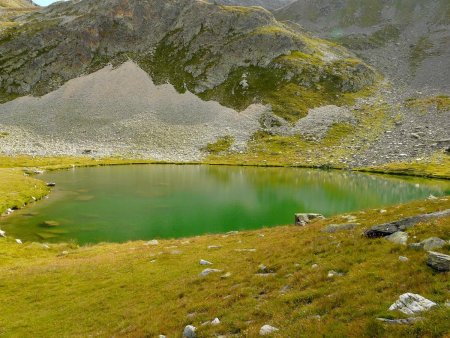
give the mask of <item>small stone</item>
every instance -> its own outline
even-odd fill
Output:
[[[256,249],[252,249],[254,248],[250,249],[236,249],[233,251],[240,252],[256,252]]]
[[[215,245],[211,245],[207,247],[209,248],[207,249],[218,249],[222,247],[223,246]]]
[[[6,237],[6,232],[2,230],[0,230],[0,237]]]
[[[204,269],[199,275],[200,277],[204,277],[212,273],[222,272],[222,270],[216,269],[206,268],[208,269]]]
[[[428,198],[426,199],[431,200],[436,200],[437,198],[437,197],[431,194],[430,194]]]
[[[410,260],[406,257],[404,256],[400,256],[398,257],[399,261],[404,262],[406,262]]]
[[[403,245],[407,245],[408,235],[406,232],[399,231],[387,236],[385,238],[393,243]]]
[[[188,338],[195,338],[197,337],[196,332],[196,327],[191,325],[186,325],[183,331],[183,337]]]
[[[332,278],[336,276],[344,276],[344,273],[337,272],[333,270],[330,270],[328,273],[327,277],[330,278]]]
[[[19,244],[23,244],[21,240],[19,239],[15,239],[16,243]]]
[[[408,317],[410,318],[400,319],[393,319],[381,318],[377,318],[377,320],[384,322],[388,324],[412,324],[418,321],[422,320],[422,318],[420,317]]]
[[[56,185],[56,183],[52,182],[48,182],[47,181],[46,186],[51,187],[55,187]]]
[[[433,307],[438,305],[437,304],[425,298],[420,295],[411,293],[405,293],[400,296],[398,300],[389,307],[390,311],[398,310],[403,313],[409,315],[415,314],[424,311],[428,310]]]
[[[382,213],[386,213],[388,211],[384,209],[382,209],[378,212]]]
[[[317,269],[319,267],[318,264],[312,264],[311,268],[313,269]]]
[[[277,331],[279,331],[279,329],[270,325],[266,325],[268,324],[262,326],[259,332],[260,336],[261,336],[269,335]]]
[[[422,246],[424,250],[429,251],[435,249],[439,249],[443,247],[446,243],[446,241],[437,237],[431,237],[426,239],[419,243],[422,245]]]
[[[164,335],[159,335],[159,338],[166,338],[166,336]]]
[[[145,245],[152,246],[158,245],[159,243],[159,241],[155,239],[153,240],[151,240],[145,243]]]
[[[214,264],[206,260],[201,259],[199,263],[201,265],[211,265]]]
[[[232,275],[231,272],[229,272],[225,273],[225,274],[220,277],[223,278],[223,279],[228,278]]]
[[[229,235],[235,235],[239,233],[238,231],[230,231],[225,234]]]
[[[219,319],[219,318],[216,317],[215,319],[211,321],[211,325],[219,325],[221,323]]]
[[[445,254],[440,253],[431,251],[429,251],[428,254],[427,265],[440,272],[443,272],[450,271],[450,256]]]
[[[268,266],[266,266],[262,264],[261,263],[258,267],[259,274],[260,273],[268,273],[270,272],[267,267]]]

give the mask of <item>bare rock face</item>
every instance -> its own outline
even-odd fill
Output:
[[[398,310],[403,313],[409,315],[416,314],[421,312],[426,311],[435,306],[437,306],[437,304],[425,298],[420,295],[412,293],[406,293],[401,295],[397,301],[389,307],[390,311]]]
[[[429,255],[427,260],[427,264],[434,269],[440,272],[443,272],[450,271],[450,256],[441,253],[430,251],[429,250]]]

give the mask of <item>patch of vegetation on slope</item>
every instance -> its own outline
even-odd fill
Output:
[[[419,336],[442,337],[448,333],[450,309],[443,305],[447,300],[448,274],[435,272],[425,264],[427,252],[379,239],[365,239],[360,233],[371,226],[418,214],[450,208],[448,197],[385,208],[385,212],[375,209],[337,216],[302,227],[288,226],[224,235],[209,235],[177,240],[161,240],[153,245],[140,241],[121,244],[100,244],[78,248],[74,245],[25,243],[20,245],[8,238],[0,238],[0,282],[2,286],[0,302],[8,305],[3,308],[0,323],[3,335],[86,336],[93,334],[103,336],[180,336],[185,325],[196,325],[198,337],[229,335],[256,337],[262,324],[270,324],[280,329],[274,336],[285,337],[301,335],[307,337],[329,336],[362,337],[402,337]],[[441,305],[421,314],[422,319],[409,325],[395,325],[378,322],[377,317],[394,319],[407,317],[398,311],[388,311],[389,306],[404,292],[417,293]],[[420,241],[432,236],[450,240],[450,218],[422,221],[407,232],[414,241]],[[350,215],[359,223],[355,228],[334,233],[321,232],[326,225],[347,223]],[[212,267],[223,271],[203,277],[198,276],[205,267],[199,264],[200,258],[213,262]],[[259,275],[261,263],[274,274]],[[200,325],[216,317],[220,319],[219,325]],[[337,271],[341,276],[327,277],[330,270]],[[438,251],[449,254],[450,246],[446,245]],[[407,256],[408,262],[400,261],[398,256]]]
[[[356,124],[346,123],[337,123],[331,126],[326,135],[321,139],[312,138],[305,135],[278,135],[263,131],[256,133],[250,141],[245,152],[240,153],[232,152],[210,155],[205,162],[217,164],[289,166],[330,167],[337,168],[345,168],[352,157],[366,149],[370,143],[377,139],[394,121],[389,118],[387,113],[390,107],[382,103],[369,104],[352,111],[356,119]]]
[[[435,96],[420,98],[413,98],[407,99],[405,103],[407,107],[413,108],[425,113],[431,109],[435,109],[439,112],[450,112],[450,97],[446,95],[439,95]]]

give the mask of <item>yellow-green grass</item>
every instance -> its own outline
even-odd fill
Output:
[[[439,96],[434,96],[422,98],[410,99],[406,100],[406,106],[408,107],[417,109],[422,112],[427,112],[429,109],[434,107],[438,112],[446,112],[450,111],[450,96],[441,95]]]
[[[49,189],[43,181],[27,176],[25,174],[22,170],[15,168],[0,168],[0,214],[9,208],[20,208],[32,201],[37,200],[48,194]]]
[[[162,240],[155,246],[149,246],[141,241],[118,244],[102,244],[80,247],[52,244],[48,249],[33,243],[16,244],[12,239],[0,239],[0,302],[1,306],[0,335],[20,337],[114,336],[119,337],[154,337],[160,334],[178,338],[186,324],[198,326],[198,337],[210,337],[220,334],[235,334],[239,337],[256,337],[261,326],[267,323],[279,328],[278,337],[443,337],[450,332],[450,308],[444,306],[449,292],[448,273],[436,273],[426,265],[426,251],[417,251],[380,239],[365,239],[361,232],[369,226],[416,214],[450,208],[449,197],[436,200],[414,202],[389,208],[382,214],[378,209],[352,213],[360,224],[355,229],[331,234],[321,231],[326,224],[347,222],[345,217],[338,216],[303,227],[284,226],[226,235],[206,235],[188,239]],[[405,318],[401,313],[388,311],[390,305],[404,292],[418,293],[442,305],[421,315],[423,321],[410,325],[388,325],[377,321],[376,317]],[[434,236],[450,240],[450,217],[420,223],[408,231],[411,242]],[[215,263],[210,267],[224,271],[205,277],[198,276],[205,267],[198,264],[201,258]],[[277,273],[266,277],[256,275],[260,263]],[[327,278],[328,270],[343,272],[344,276]],[[221,324],[216,326],[200,324],[220,317]],[[408,256],[409,262],[400,262],[398,256]],[[449,254],[450,249],[448,245],[438,251]],[[208,245],[220,245],[219,249],[208,249]],[[227,272],[232,273],[228,278],[220,278]],[[254,252],[236,250],[255,248]],[[286,286],[288,292],[280,292]]]
[[[428,177],[435,178],[450,179],[450,155],[443,153],[438,153],[429,159],[411,162],[399,162],[386,164],[381,166],[377,166],[361,169],[361,171],[366,171],[380,173],[415,176]]]

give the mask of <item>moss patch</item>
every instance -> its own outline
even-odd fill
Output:
[[[422,112],[427,112],[430,108],[434,108],[439,112],[446,112],[450,111],[450,97],[445,95],[441,95],[437,96],[421,98],[412,98],[405,101],[406,106],[412,108],[417,109]]]
[[[216,142],[208,144],[203,150],[211,154],[219,154],[228,151],[234,142],[234,138],[230,136],[225,136],[220,138],[216,141]]]

